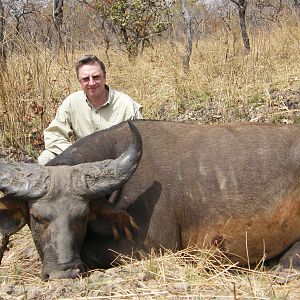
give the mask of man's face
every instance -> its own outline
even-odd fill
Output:
[[[95,63],[91,64],[84,65],[78,69],[78,76],[80,84],[82,89],[90,100],[93,100],[98,97],[102,95],[105,91],[106,76],[105,75],[99,64]]]

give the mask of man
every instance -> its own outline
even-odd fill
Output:
[[[96,131],[105,129],[128,119],[138,119],[142,118],[142,106],[131,99],[128,95],[114,90],[106,84],[106,74],[105,65],[95,55],[86,55],[77,62],[75,67],[77,76],[82,90],[73,93],[66,98],[58,109],[55,118],[44,131],[44,135],[45,149],[38,158],[38,163],[44,165],[71,145],[71,137],[73,136],[77,139],[92,133]]]

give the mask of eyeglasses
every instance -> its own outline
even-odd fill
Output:
[[[93,76],[85,77],[80,79],[80,82],[85,83],[89,83],[90,81],[97,82],[101,80],[101,76],[99,75],[95,75]]]

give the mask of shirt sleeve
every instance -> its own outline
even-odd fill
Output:
[[[142,105],[141,105],[133,100],[131,101],[133,101],[134,111],[134,119],[143,119],[142,113],[142,109],[143,109]]]
[[[58,155],[66,149],[71,145],[71,137],[73,134],[73,130],[71,125],[70,110],[70,102],[67,98],[61,105],[58,109],[56,115],[54,119],[50,124],[44,131],[44,135],[45,149],[54,153]]]

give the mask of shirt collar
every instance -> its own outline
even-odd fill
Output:
[[[106,84],[105,83],[105,87],[108,91],[108,98],[107,102],[102,105],[102,106],[98,108],[96,109],[101,109],[106,107],[110,105],[112,101],[112,95],[111,88]],[[85,93],[86,101],[91,108],[95,108],[91,103]]]

